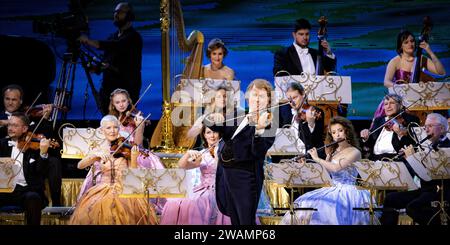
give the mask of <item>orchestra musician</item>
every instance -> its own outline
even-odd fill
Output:
[[[208,44],[206,56],[210,59],[210,63],[202,67],[202,73],[203,73],[201,77],[206,78],[224,80],[234,80],[235,75],[234,70],[227,66],[223,62],[224,58],[228,55],[228,50],[222,40],[218,38],[213,38]]]
[[[42,117],[43,118],[39,126],[34,133],[46,135],[46,138],[54,138],[54,132],[51,123],[48,119],[53,109],[53,104],[46,104],[35,106],[26,110],[22,104],[24,92],[21,86],[14,84],[6,85],[2,90],[4,111],[0,112],[0,125],[3,125],[0,129],[0,137],[3,138],[7,136],[7,131],[5,125],[12,114],[16,112],[27,112],[27,116],[30,121],[29,130],[33,131]],[[48,179],[52,203],[52,206],[61,206],[62,167],[59,150],[54,150],[50,149],[47,161],[45,175]]]
[[[383,104],[384,102],[384,109],[386,116],[382,116],[375,118],[370,129],[365,129],[360,132],[360,136],[368,149],[370,154],[369,159],[374,160],[380,160],[384,157],[391,158],[397,155],[402,148],[413,143],[413,139],[408,131],[408,125],[412,122],[419,123],[419,119],[415,116],[409,114],[405,112],[401,112],[402,106],[402,97],[396,94],[389,94],[384,97]],[[399,117],[387,123],[388,120],[398,115],[399,113],[403,113]]]
[[[115,116],[107,115],[102,118],[100,127],[108,146],[94,151],[78,162],[78,169],[83,169],[96,163],[100,167],[101,175],[102,176],[97,184],[86,191],[77,203],[76,208],[68,224],[79,224],[110,225],[153,224],[157,224],[156,212],[153,204],[149,203],[146,198],[119,198],[122,188],[122,171],[127,168],[138,168],[137,159],[140,153],[138,146],[134,146],[126,152],[124,147],[119,147],[117,140],[119,137],[119,121]],[[112,155],[111,152],[118,154]]]
[[[272,86],[268,81],[261,79],[256,79],[251,82],[247,88],[246,95],[249,105],[249,113],[245,117],[241,116],[236,117],[225,117],[220,113],[212,114],[205,119],[204,124],[222,135],[223,143],[219,147],[219,161],[216,174],[216,198],[219,209],[222,213],[230,217],[232,225],[256,225],[255,219],[258,203],[261,193],[264,177],[264,173],[263,168],[265,156],[268,150],[273,144],[275,137],[270,134],[271,117],[267,109],[271,103],[271,98]]]
[[[432,201],[440,201],[441,193],[444,189],[444,200],[448,202],[450,199],[450,182],[448,178],[443,181],[443,186],[441,186],[441,180],[436,179],[436,180],[427,181],[421,180],[419,189],[405,192],[393,192],[388,194],[384,200],[383,211],[380,221],[385,225],[395,225],[398,223],[399,209],[406,209],[406,213],[413,219],[413,221],[421,225],[434,224],[432,225],[441,224],[439,215],[432,220],[431,219],[438,210],[438,208],[433,208],[431,204]],[[450,140],[447,136],[448,128],[448,122],[446,118],[440,114],[436,113],[432,113],[427,115],[425,123],[425,131],[431,142],[430,148],[424,151],[438,150],[441,148],[450,148]],[[415,151],[412,145],[408,145],[404,150],[406,158],[415,153]],[[409,167],[410,172],[414,176],[413,170]],[[404,162],[409,165],[405,158]]]
[[[41,218],[41,211],[48,203],[45,193],[44,178],[48,163],[48,150],[50,143],[48,139],[42,138],[34,147],[30,147],[26,137],[29,127],[29,120],[27,116],[19,112],[13,112],[10,116],[7,127],[8,138],[0,139],[0,156],[2,160],[1,164],[10,164],[19,165],[19,172],[14,174],[15,187],[12,193],[0,193],[0,207],[13,205],[20,206],[25,210],[25,220],[27,225],[39,225]]]
[[[305,145],[306,151],[307,151],[313,148],[318,148],[324,146],[324,122],[323,111],[319,108],[309,105],[306,101],[304,88],[300,83],[292,82],[290,84],[286,94],[290,101],[289,105],[280,106],[280,127],[290,124],[293,128],[297,129],[299,138]],[[321,157],[325,157],[321,151]]]
[[[122,137],[126,138],[131,145],[136,145],[142,147],[144,136],[144,129],[146,122],[143,122],[142,112],[141,112],[136,109],[131,109],[134,107],[130,96],[126,90],[118,88],[113,91],[110,96],[109,110],[109,114],[114,116],[119,119],[120,126],[119,127],[119,133]],[[165,168],[159,157],[147,150],[145,154],[139,154],[137,160],[138,166],[144,168],[161,169]],[[94,168],[91,168],[83,183],[79,194],[78,199],[99,180],[101,179],[101,172],[100,166],[97,166],[94,162]],[[164,199],[155,199],[157,200],[152,200],[155,204],[159,212],[162,208],[164,203]]]
[[[297,19],[292,34],[294,41],[292,45],[284,49],[277,52],[274,57],[274,63],[273,72],[274,76],[286,76],[279,71],[285,71],[292,75],[301,75],[302,73],[322,75],[327,71],[334,71],[336,68],[336,55],[333,53],[329,44],[325,39],[320,42],[324,52],[322,55],[317,50],[309,47],[311,25],[307,19]],[[316,72],[316,64],[318,55],[322,57],[322,64],[323,70]]]

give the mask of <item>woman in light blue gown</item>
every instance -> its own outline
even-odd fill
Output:
[[[318,157],[316,148],[312,148],[309,152],[313,160],[324,166],[331,175],[332,179],[332,187],[325,187],[306,193],[295,200],[295,208],[316,208],[318,211],[308,211],[300,210],[295,212],[295,217],[292,219],[294,224],[329,225],[358,225],[369,224],[370,218],[368,212],[362,211],[356,211],[352,208],[368,207],[370,200],[370,193],[366,190],[357,189],[355,185],[356,178],[358,174],[356,168],[351,164],[361,159],[361,153],[358,147],[358,143],[354,129],[350,121],[342,117],[335,117],[330,120],[330,124],[325,141],[328,143],[345,139],[345,140],[326,149],[327,156],[325,160]],[[286,213],[280,224],[291,224],[291,218],[290,213]]]

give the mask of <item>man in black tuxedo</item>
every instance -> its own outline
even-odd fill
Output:
[[[389,193],[385,198],[381,220],[382,224],[391,225],[397,224],[398,220],[398,215],[397,209],[405,208],[408,215],[417,223],[421,225],[434,224],[440,224],[439,216],[436,216],[432,221],[431,219],[438,209],[431,206],[431,201],[440,201],[440,197],[442,189],[437,187],[441,185],[441,180],[437,180],[425,181],[421,180],[421,187],[417,190],[402,192],[397,192]],[[425,123],[425,129],[427,134],[430,138],[431,144],[430,149],[425,149],[425,151],[437,150],[450,147],[450,139],[446,136],[448,129],[448,123],[445,117],[437,113],[432,113],[427,116]],[[450,183],[449,179],[444,179],[444,200],[448,202],[450,199]],[[405,151],[405,158],[413,154],[414,154],[414,148],[410,145],[404,149]],[[412,175],[414,175],[413,169],[408,166]],[[403,161],[408,164],[406,160]]]
[[[8,135],[7,130],[8,121],[13,113],[23,111],[23,100],[24,92],[21,86],[15,84],[11,84],[6,86],[2,89],[4,110],[0,111],[0,139],[5,137]],[[61,206],[61,196],[62,174],[60,154],[58,150],[50,150],[50,155],[48,158],[47,170],[45,171],[48,178],[52,202],[52,206]],[[44,118],[35,133],[44,135],[48,138],[54,138],[53,129],[51,123],[48,119],[52,110],[52,105],[48,104],[43,105],[42,111]],[[29,128],[32,132],[41,118],[31,118]]]
[[[324,146],[324,126],[323,111],[319,108],[311,106],[306,111],[301,107],[305,94],[303,86],[295,82],[291,82],[286,93],[291,102],[290,105],[285,105],[280,108],[280,127],[283,127],[288,124],[297,129],[299,138],[305,145],[306,151],[307,151],[313,148],[318,148]],[[318,152],[321,157],[325,158],[325,152]]]
[[[305,19],[298,19],[295,24],[292,34],[294,41],[292,45],[287,48],[277,52],[274,57],[274,63],[273,72],[274,76],[283,76],[287,75],[280,72],[281,71],[286,71],[291,75],[301,75],[303,71],[308,74],[312,74],[323,75],[331,71],[335,71],[336,67],[336,58],[326,40],[322,40],[321,42],[324,52],[323,54],[319,54],[317,50],[312,48],[309,48],[311,24]],[[319,71],[316,71],[317,64],[316,64],[318,55],[322,56],[322,64],[323,70]]]
[[[266,153],[273,143],[275,138],[275,133],[270,130],[271,118],[270,114],[263,109],[270,107],[272,87],[268,81],[261,79],[256,79],[247,87],[246,97],[249,103],[249,115],[232,120],[229,118],[235,118],[233,113],[225,118],[231,121],[226,121],[222,114],[218,113],[210,115],[204,120],[204,124],[209,127],[214,131],[221,133],[222,137],[218,155],[219,159],[216,177],[216,198],[218,205],[220,211],[226,215],[230,216],[233,225],[255,225],[257,207],[263,185],[264,175],[264,161]]]
[[[44,172],[46,168],[48,155],[47,151],[49,147],[49,140],[43,138],[40,143],[39,151],[35,151],[30,149],[23,151],[18,147],[18,141],[22,140],[28,131],[29,119],[22,113],[13,113],[10,118],[8,124],[8,138],[0,139],[0,156],[3,160],[2,164],[19,164],[20,170],[14,177],[15,187],[13,193],[0,193],[0,206],[4,206],[15,205],[23,207],[25,211],[26,223],[30,225],[39,225],[41,217],[41,209],[45,207],[48,203],[44,193]]]
[[[398,154],[402,148],[414,143],[414,140],[409,136],[413,132],[408,133],[408,125],[412,122],[419,123],[419,119],[415,116],[406,113],[406,112],[399,116],[402,120],[398,119],[382,128],[377,129],[382,125],[388,120],[401,112],[402,104],[402,97],[396,94],[389,94],[384,97],[384,109],[386,116],[378,117],[374,119],[371,129],[365,129],[360,132],[360,135],[367,148],[370,149],[370,154],[369,159],[374,160],[380,160],[384,157],[392,158]],[[372,133],[369,137],[370,132],[374,132]],[[398,122],[403,121],[402,124]],[[377,132],[373,130],[378,129]]]

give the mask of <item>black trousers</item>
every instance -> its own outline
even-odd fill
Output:
[[[19,185],[17,185],[12,193],[0,193],[0,207],[7,206],[19,206],[23,208],[25,212],[26,225],[39,225],[41,218],[41,209],[46,206],[46,200],[38,193],[30,190],[28,186],[24,187]]]
[[[388,194],[385,199],[383,207],[383,211],[381,219],[381,223],[385,225],[396,225],[398,222],[398,218],[399,214],[396,209],[401,209],[406,208],[406,212],[413,220],[421,225],[425,225],[430,224],[436,225],[440,224],[440,220],[439,215],[435,217],[431,220],[434,214],[438,213],[438,209],[431,206],[431,202],[439,200],[440,196],[440,192],[436,192],[435,190],[423,190],[419,189],[419,190],[400,192],[393,192]],[[448,201],[448,198],[450,191],[445,191],[446,200]]]
[[[62,172],[61,159],[57,157],[51,156],[49,156],[48,161],[48,167],[46,173],[46,178],[48,178],[49,185],[50,189],[50,193],[52,202],[52,206],[61,206],[61,196],[62,176]]]
[[[225,184],[228,191],[226,195],[228,206],[228,212],[230,215],[232,225],[256,225],[256,216],[257,208],[262,188],[262,181],[252,172],[240,169],[230,168],[225,168],[222,176],[225,178]]]

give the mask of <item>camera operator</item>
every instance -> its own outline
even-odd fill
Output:
[[[132,27],[132,22],[135,18],[131,4],[125,2],[121,2],[116,7],[114,13],[114,24],[119,30],[111,35],[106,41],[92,40],[83,34],[79,39],[80,42],[104,51],[105,62],[107,65],[103,75],[103,79],[100,91],[100,97],[102,105],[102,109],[105,114],[108,110],[109,100],[110,93],[117,88],[122,88],[128,91],[133,101],[137,101],[141,87],[141,74],[142,52],[143,43],[141,35]]]

